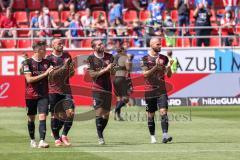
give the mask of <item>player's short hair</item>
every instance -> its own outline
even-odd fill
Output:
[[[121,53],[126,50],[123,46],[119,46],[121,47],[117,47],[116,50],[117,53]]]
[[[51,42],[51,46],[52,48],[54,43],[57,39],[58,40],[62,41],[62,39],[57,37],[55,38],[53,38]]]
[[[100,40],[101,39],[93,39],[91,42],[91,47],[94,49],[96,46],[96,42]]]
[[[172,56],[173,52],[172,54],[172,50],[168,50],[167,53],[168,56]]]
[[[46,46],[46,42],[44,41],[36,41],[38,42],[34,42],[32,46],[33,50],[36,50],[43,46]]]

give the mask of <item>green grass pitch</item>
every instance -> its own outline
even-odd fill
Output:
[[[240,107],[227,106],[225,107],[192,107],[191,109],[186,107],[170,107],[170,127],[169,132],[173,137],[173,143],[169,144],[161,144],[161,130],[159,121],[156,122],[156,133],[159,144],[150,144],[150,139],[145,115],[144,108],[139,107],[123,108],[124,117],[128,120],[123,122],[114,121],[112,115],[108,125],[105,131],[105,135],[106,145],[102,146],[98,146],[94,120],[82,121],[75,121],[72,129],[69,134],[73,146],[68,148],[64,147],[56,148],[53,143],[53,139],[50,135],[50,127],[48,118],[48,127],[46,141],[50,143],[50,148],[46,149],[31,149],[29,146],[29,141],[27,129],[25,108],[0,108],[0,160],[68,160],[66,159],[75,160],[114,160],[169,160],[238,160],[240,157]],[[86,108],[78,108],[76,112],[86,112]],[[38,124],[36,124],[36,138],[38,138]]]

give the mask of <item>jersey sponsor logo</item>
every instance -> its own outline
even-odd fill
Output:
[[[0,87],[0,99],[3,99],[8,98],[8,94],[7,96],[6,93],[9,89],[10,87],[10,83],[4,82],[6,83],[1,84]]]

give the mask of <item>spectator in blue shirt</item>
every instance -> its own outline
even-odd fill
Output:
[[[203,3],[204,7],[211,8],[213,7],[213,0],[195,0],[195,2],[194,2],[196,7],[201,3]]]
[[[147,10],[150,11],[151,17],[153,20],[160,19],[158,18],[162,16],[162,14],[163,10],[164,11],[166,7],[164,3],[157,2],[157,0],[153,0],[152,3],[149,3]]]
[[[32,36],[31,35],[34,37],[38,36],[39,34],[39,30],[35,30],[35,29],[39,28],[39,23],[38,18],[39,20],[40,12],[39,11],[35,11],[35,16],[32,17],[30,24],[30,28],[33,28],[34,30],[30,30],[28,34],[28,36]]]
[[[70,38],[73,37],[73,38],[82,37],[84,36],[83,27],[80,19],[80,15],[79,14],[75,14],[74,18],[71,22],[69,26],[70,32]],[[73,39],[71,42],[71,48],[76,48],[80,47],[80,40],[78,39]]]
[[[113,3],[113,5],[110,10],[109,15],[109,20],[110,24],[114,23],[116,18],[122,19],[123,17],[122,12],[123,8],[121,4],[120,5],[119,0],[114,0]]]

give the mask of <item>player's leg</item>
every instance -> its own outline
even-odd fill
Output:
[[[115,111],[114,120],[124,121],[123,120],[123,118],[121,116],[121,108],[126,105],[125,99],[122,97],[117,97],[117,99]]]
[[[55,140],[55,146],[60,146],[62,145],[62,141],[61,143],[59,132],[62,127],[64,122],[60,119],[59,115],[58,108],[56,108],[56,105],[59,100],[60,100],[58,94],[50,94],[49,97],[50,108],[51,116],[51,126],[52,134]]]
[[[46,121],[48,113],[48,98],[42,98],[38,100],[38,104],[37,104],[39,116],[39,129],[40,141],[38,147],[41,148],[48,148],[49,146],[49,144],[45,141],[46,131]]]
[[[147,100],[146,98],[147,107],[146,105],[147,118],[149,131],[151,138],[151,143],[153,144],[157,142],[155,136],[155,122],[154,117],[155,115],[155,111],[157,111],[157,98],[148,98]]]
[[[74,105],[72,98],[72,97],[70,94],[69,96],[67,95],[64,101],[64,105],[63,106],[66,114],[66,118],[64,122],[64,126],[62,134],[61,139],[64,143],[66,146],[70,146],[72,144],[69,141],[68,136],[67,138],[68,133],[72,126],[75,112],[74,111],[75,106]]]
[[[99,93],[95,93],[93,94],[94,98],[94,105],[96,113],[96,124],[97,132],[99,140],[99,144],[105,144],[103,133],[104,130],[107,125],[109,117],[109,115],[111,107],[111,99],[112,97],[110,93],[105,93],[101,92]]]
[[[171,138],[168,134],[169,121],[168,116],[168,98],[166,94],[161,95],[158,99],[158,107],[160,108],[161,124],[162,131],[163,135],[162,140],[163,143],[171,142],[172,140],[172,136]]]
[[[28,130],[31,141],[30,139],[30,145],[32,148],[36,148],[37,146],[37,144],[35,140],[35,119],[37,112],[37,105],[36,100],[26,100],[27,113],[28,117]]]
[[[119,120],[122,121],[123,121],[123,118],[121,116],[121,108],[127,104],[129,100],[128,95],[128,82],[126,78],[124,77],[117,77],[114,82],[115,93],[118,97],[117,96],[117,101],[115,110],[115,114],[114,118]]]
[[[96,114],[96,126],[99,142],[99,144],[104,144],[105,142],[104,143],[103,130],[105,129],[106,125],[106,118],[103,117],[104,115],[103,107],[99,106],[96,110],[95,108]]]

